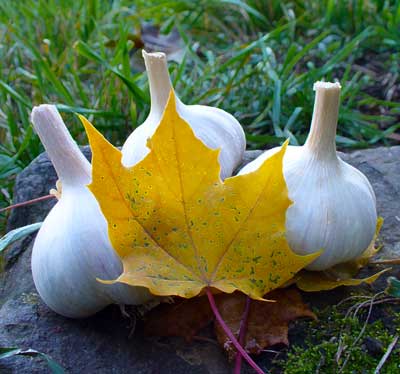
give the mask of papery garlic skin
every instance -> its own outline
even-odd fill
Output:
[[[185,105],[176,97],[177,112],[192,128],[196,136],[212,149],[221,149],[219,160],[221,167],[221,178],[224,179],[230,176],[242,160],[246,145],[245,134],[239,122],[230,114],[220,109],[201,105]],[[122,163],[126,166],[133,166],[144,158],[149,152],[147,145],[147,139],[153,135],[161,120],[170,92],[173,88],[170,80],[165,53],[149,53],[142,51],[149,79],[151,100],[151,109],[148,117],[127,139],[122,148]]]
[[[322,255],[305,269],[311,270],[325,270],[335,265],[358,258],[373,240],[377,221],[376,200],[372,187],[366,177],[358,170],[341,160],[336,152],[335,139],[338,115],[340,88],[339,83],[317,82],[314,86],[316,97],[310,133],[304,146],[289,146],[283,159],[283,170],[289,193],[289,197],[293,202],[286,213],[286,234],[290,248],[298,254],[304,255],[323,250]],[[280,148],[275,148],[265,152],[255,160],[244,167],[238,174],[249,173],[257,169],[262,163]]]
[[[62,184],[62,194],[60,199],[52,209],[44,221],[34,243],[31,265],[34,283],[43,301],[56,312],[67,317],[78,318],[92,315],[111,303],[124,304],[141,304],[153,297],[144,287],[133,287],[119,283],[112,285],[100,283],[96,278],[106,280],[116,279],[122,272],[122,262],[112,247],[107,234],[107,223],[94,196],[87,187],[91,180],[91,166],[73,140],[56,108],[51,105],[42,105],[32,109],[31,120],[57,172]]]

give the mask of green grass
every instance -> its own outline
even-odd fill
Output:
[[[339,79],[343,86],[338,142],[341,147],[362,147],[393,144],[389,136],[400,127],[399,79],[400,35],[400,1],[355,0],[351,1],[313,0],[276,1],[248,0],[154,1],[38,0],[0,1],[0,207],[8,205],[12,199],[12,188],[16,174],[43,150],[29,123],[29,114],[33,105],[47,102],[56,103],[64,116],[75,139],[82,144],[86,142],[83,130],[72,112],[84,113],[114,144],[121,144],[131,131],[145,119],[150,104],[145,73],[131,68],[131,56],[135,51],[134,38],[143,19],[157,24],[166,32],[176,25],[185,41],[185,57],[181,65],[171,63],[170,68],[178,94],[184,102],[218,106],[234,114],[246,129],[249,147],[256,148],[275,145],[288,136],[295,145],[304,141],[311,118],[313,99],[312,82],[321,79],[330,80]]]

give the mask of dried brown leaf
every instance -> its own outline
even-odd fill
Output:
[[[275,302],[251,301],[244,347],[248,353],[254,354],[258,354],[268,347],[278,344],[289,345],[288,336],[289,324],[290,322],[302,317],[316,318],[315,314],[303,302],[300,293],[294,288],[274,290],[265,296],[269,300],[275,300]],[[236,293],[232,294],[224,294],[218,295],[217,304],[223,319],[227,324],[235,335],[238,336],[241,322],[246,300],[246,296],[241,293]],[[223,331],[219,324],[215,324],[215,331],[219,342],[227,352],[230,358],[234,357],[236,351]]]
[[[207,297],[203,296],[190,299],[175,299],[175,303],[171,304],[162,304],[157,307],[148,313],[146,317],[144,327],[146,335],[155,336],[180,336],[184,338],[188,341],[192,340],[194,335],[200,330],[209,324],[213,319],[213,313],[210,307]]]
[[[247,332],[245,340],[245,348],[248,353],[258,354],[264,349],[276,344],[283,344],[288,345],[288,335],[289,323],[297,318],[304,317],[316,318],[313,312],[303,303],[300,294],[295,288],[281,289],[273,291],[266,296],[270,300],[275,300],[275,302],[258,301],[252,300],[249,313]],[[145,331],[146,335],[167,336],[180,336],[190,341],[196,333],[211,322],[214,317],[206,297],[198,297],[187,300],[177,299],[175,304],[162,304],[148,314],[145,323]],[[234,334],[238,336],[243,313],[246,301],[246,296],[238,291],[232,294],[219,294],[215,295],[216,302],[222,317]],[[236,351],[218,323],[214,323],[215,332],[219,343],[227,352],[230,358],[234,357]]]

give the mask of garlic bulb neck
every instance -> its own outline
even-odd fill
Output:
[[[63,185],[61,197],[46,217],[38,233],[33,247],[31,264],[34,283],[38,292],[45,303],[56,312],[67,317],[76,318],[85,317],[95,313],[111,303],[126,304],[140,304],[149,300],[152,296],[145,288],[133,287],[120,283],[110,285],[99,283],[97,279],[111,280],[117,278],[123,271],[122,262],[109,241],[107,222],[96,199],[87,186],[91,180],[91,166],[71,137],[61,117],[53,105],[42,105],[33,109],[31,119]]]
[[[338,161],[336,153],[336,142],[335,140],[337,127],[339,108],[341,87],[339,83],[317,82],[313,85],[316,92],[313,115],[312,119],[310,132],[304,145],[316,159]]]
[[[353,260],[360,256],[366,249],[374,237],[377,217],[375,196],[372,187],[365,176],[359,171],[339,158],[336,153],[335,144],[335,135],[337,123],[340,88],[338,83],[317,82],[314,87],[316,94],[313,117],[310,133],[304,146],[288,146],[283,161],[283,170],[289,196],[293,203],[286,212],[286,235],[290,248],[299,255],[314,253],[322,249],[323,253],[312,263],[305,268],[309,270],[325,270],[338,264]],[[277,147],[267,151],[242,169],[238,174],[247,174],[259,168],[264,162],[281,148]]]
[[[151,102],[151,107],[149,116],[154,116],[155,119],[160,120],[164,111],[166,105],[171,91],[173,88],[169,74],[166,56],[165,54],[160,52],[148,53],[143,49],[142,54],[144,59],[147,73],[148,74]],[[180,102],[178,98],[176,102]]]
[[[91,168],[90,164],[84,156],[66,128],[61,116],[54,105],[45,104],[33,108],[31,115],[31,122],[56,170],[58,176],[62,183],[64,189],[74,185],[88,184],[91,179]]]
[[[202,105],[185,105],[176,96],[176,109],[180,117],[186,121],[200,140],[211,149],[220,149],[219,161],[221,168],[220,178],[224,179],[232,175],[233,171],[241,162],[246,146],[245,134],[239,122],[230,114],[220,109]],[[143,160],[149,152],[147,141],[155,132],[161,120],[170,93],[173,89],[169,75],[165,53],[147,53],[143,50],[143,55],[149,79],[151,98],[151,109],[149,115],[143,123],[135,129],[125,142],[122,148],[122,164],[128,168]]]

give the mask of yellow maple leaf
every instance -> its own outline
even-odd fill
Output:
[[[253,298],[258,299],[271,290],[277,288],[317,257],[319,253],[306,256],[298,256],[290,250],[285,237],[285,214],[290,203],[282,171],[282,160],[287,144],[253,173],[229,178],[222,182],[219,176],[220,168],[218,161],[219,150],[209,149],[195,136],[191,128],[177,113],[175,96],[171,93],[164,115],[153,137],[147,141],[150,152],[141,162],[128,169],[121,164],[121,152],[110,144],[87,120],[82,117],[93,153],[92,164],[92,183],[89,187],[97,199],[108,222],[109,235],[113,246],[122,259],[124,271],[119,278],[111,281],[146,287],[155,295],[175,295],[188,298],[198,295],[206,286],[228,293],[239,290]]]
[[[295,281],[297,287],[303,291],[308,292],[314,292],[330,290],[342,286],[357,286],[363,284],[361,283],[372,284],[377,279],[384,273],[391,269],[385,269],[368,277],[364,278],[337,278],[332,274],[328,272],[323,272],[301,271]]]

